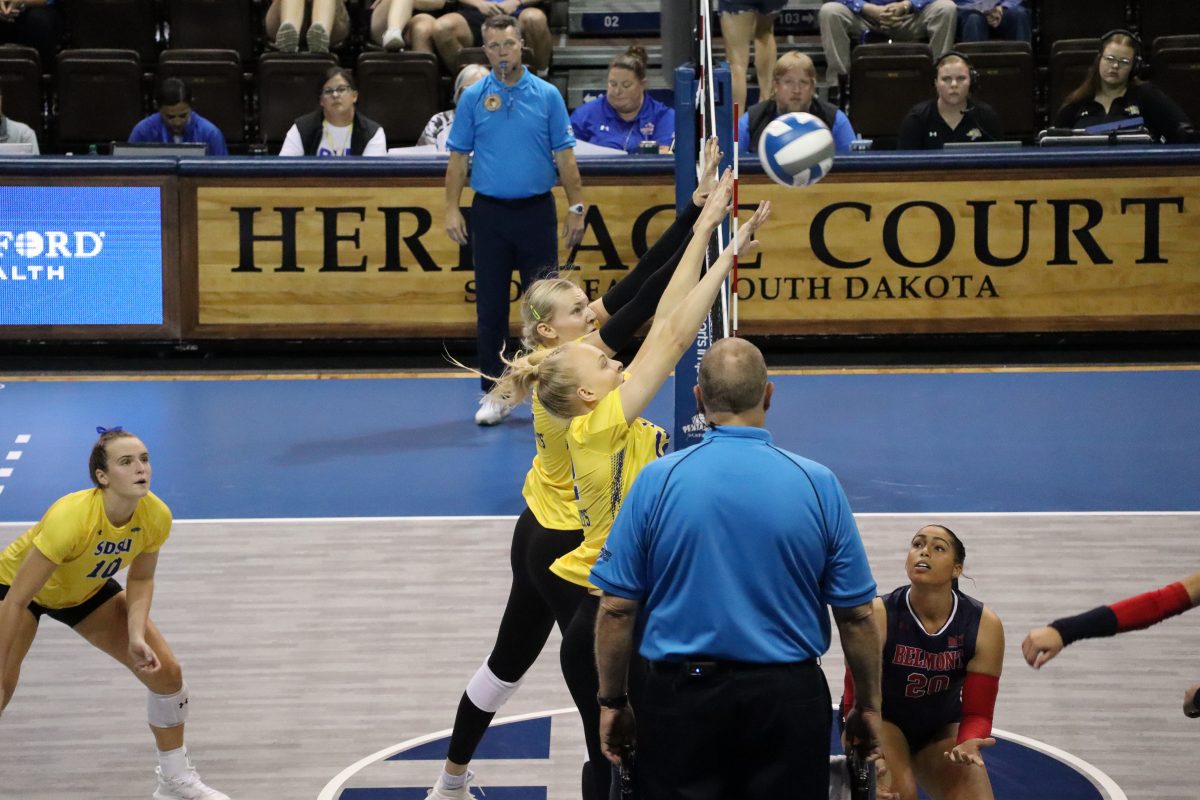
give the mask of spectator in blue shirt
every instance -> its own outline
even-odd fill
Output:
[[[609,67],[606,93],[581,105],[571,116],[571,124],[577,139],[601,146],[624,150],[630,153],[639,152],[644,141],[656,142],[655,151],[672,146],[674,135],[674,110],[646,94],[647,53],[643,47],[635,45],[613,59]]]
[[[849,74],[851,41],[858,41],[869,31],[879,33],[897,41],[929,41],[935,60],[952,48],[956,29],[956,6],[954,0],[830,0],[821,6],[818,16],[822,45],[827,61],[826,82],[836,85],[839,76]]]
[[[1030,15],[1023,5],[1023,0],[957,0],[957,41],[962,42],[987,41],[992,38],[1007,40],[1032,42],[1032,27]]]
[[[207,154],[222,156],[229,155],[222,132],[211,122],[192,110],[192,98],[190,89],[185,82],[177,78],[168,78],[161,83],[156,97],[158,111],[138,123],[130,134],[129,141],[135,143],[202,143],[207,145]]]
[[[763,101],[749,108],[740,118],[738,130],[738,146],[741,153],[757,153],[757,145],[762,132],[771,121],[787,113],[806,112],[818,117],[832,132],[837,153],[850,153],[855,133],[845,113],[835,106],[816,97],[816,69],[810,57],[799,52],[789,52],[780,57],[774,66],[773,77],[774,99]]]

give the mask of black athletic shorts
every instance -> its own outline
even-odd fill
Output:
[[[76,626],[113,597],[123,591],[123,587],[113,578],[109,578],[93,596],[79,605],[58,609],[51,609],[31,601],[26,608],[37,618],[46,615],[72,628]],[[0,584],[0,601],[5,597],[10,587],[4,584]]]

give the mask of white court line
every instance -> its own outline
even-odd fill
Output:
[[[8,451],[6,458],[6,460],[12,461],[19,460],[24,452],[16,449],[12,451]]]
[[[450,736],[453,731],[452,727],[407,740],[369,755],[343,770],[326,784],[318,796],[316,800],[334,800],[347,780],[370,764],[384,760],[394,754],[411,749],[426,743]],[[493,721],[490,726],[495,726],[537,718],[578,713],[574,706],[546,711],[541,711],[507,717]]]
[[[13,473],[13,468],[9,467],[2,467],[0,470],[0,477],[10,477]]]
[[[3,484],[0,484],[0,494],[2,494],[5,488]]]
[[[24,444],[28,443],[31,439],[31,434],[21,434],[16,437],[14,443],[19,444]]]
[[[1086,778],[1108,800],[1128,800],[1126,794],[1107,774],[1088,762],[1060,749],[1035,739],[999,729],[992,729],[992,735],[1029,748],[1067,765]],[[386,759],[393,755],[451,735],[454,729],[448,728],[439,731],[410,739],[383,749],[363,758],[343,770],[327,783],[318,796],[316,800],[335,800],[347,781],[367,766]],[[537,718],[578,713],[574,707],[535,712],[494,720],[491,724],[495,726]]]

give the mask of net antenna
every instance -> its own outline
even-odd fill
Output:
[[[701,0],[696,28],[699,53],[699,80],[697,85],[698,95],[696,105],[700,115],[700,123],[697,127],[699,134],[697,152],[701,157],[697,162],[697,180],[701,174],[706,139],[717,135],[715,63],[713,59],[712,38],[712,18],[711,3],[707,0]],[[738,178],[737,169],[738,159],[736,139],[737,133],[738,109],[735,103],[733,110],[733,163],[734,175],[733,198],[733,219],[730,232],[733,241],[734,257],[732,284],[727,277],[719,296],[721,333],[724,338],[736,334],[737,298],[736,293],[737,251],[736,237]],[[723,254],[726,245],[724,236],[720,233],[717,237],[717,257]],[[705,272],[710,266],[713,259],[711,249],[705,257]],[[731,297],[732,295],[733,324],[731,329]]]

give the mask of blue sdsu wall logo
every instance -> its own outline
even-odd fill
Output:
[[[576,746],[553,748],[555,725],[579,728],[579,718],[573,707],[496,720],[484,737],[472,766],[485,795],[477,790],[475,796],[488,800],[547,800],[579,796],[579,765],[583,756],[581,736]],[[1108,776],[1090,764],[1056,748],[1021,735],[995,730],[997,744],[985,752],[996,800],[1043,800],[1050,796],[1058,800],[1127,800],[1125,793]],[[317,800],[423,800],[445,757],[450,731],[443,730],[403,742],[368,756],[343,770],[324,787]],[[562,786],[554,783],[548,777],[554,774],[563,776]],[[569,762],[566,769],[553,768],[559,759]],[[522,780],[505,780],[503,776],[519,775]],[[835,754],[841,751],[835,739],[832,745]]]

